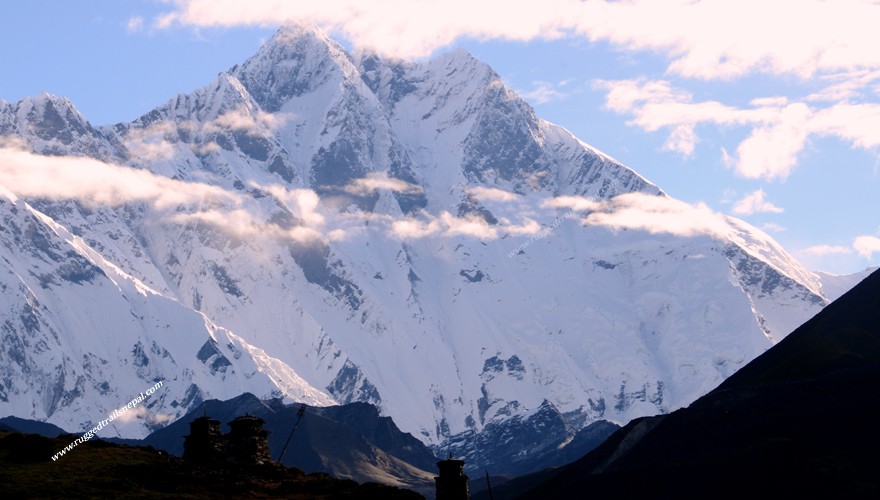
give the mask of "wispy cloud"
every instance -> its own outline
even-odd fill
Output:
[[[177,133],[178,125],[170,121],[160,121],[143,128],[131,128],[123,138],[123,143],[130,153],[138,160],[147,162],[170,159],[175,153],[174,143],[170,138]]]
[[[516,223],[505,217],[499,218],[500,224],[490,225],[484,219],[474,216],[457,217],[442,211],[438,216],[422,213],[418,218],[412,217],[388,222],[392,236],[403,239],[415,239],[429,237],[467,236],[487,240],[497,239],[505,235],[530,236],[548,234],[548,226],[540,224],[538,220],[553,221],[554,228],[564,219],[575,219],[585,226],[603,227],[613,230],[640,230],[655,234],[672,234],[686,237],[700,235],[723,237],[731,233],[731,228],[725,216],[713,211],[704,204],[690,204],[662,196],[633,193],[618,196],[610,200],[598,200],[577,196],[562,196],[541,200],[518,200],[525,204],[515,209],[520,215]],[[560,217],[558,209],[568,209],[567,213]],[[531,214],[527,218],[523,213]]]
[[[467,193],[480,201],[510,202],[518,200],[518,195],[514,193],[500,189],[481,186],[467,187]]]
[[[559,196],[544,201],[541,206],[556,208],[566,208],[577,211],[591,211],[600,209],[602,207],[602,203],[594,199],[578,196]]]
[[[763,123],[771,120],[772,112],[764,107],[754,110],[739,110],[716,101],[694,102],[693,97],[689,92],[674,88],[668,80],[641,80],[637,79],[612,81],[598,80],[594,82],[594,88],[607,91],[605,102],[606,108],[619,114],[630,114],[635,117],[627,123],[650,132],[666,129],[670,130],[670,136],[664,145],[665,149],[688,156],[692,154],[698,141],[694,128],[701,123],[714,123],[720,125],[737,125],[751,123]]]
[[[220,188],[203,183],[179,181],[156,175],[147,171],[124,167],[84,157],[62,157],[37,155],[17,149],[0,148],[0,184],[19,196],[57,200],[76,199],[88,204],[101,204],[114,206],[134,202],[145,202],[160,210],[193,203],[216,202],[236,202],[235,196]]]
[[[126,25],[127,30],[131,33],[137,33],[142,31],[144,27],[144,20],[142,16],[133,16],[129,18],[129,19]]]
[[[847,246],[822,244],[809,247],[803,250],[802,252],[808,255],[818,256],[839,255],[851,254],[854,250]]]
[[[641,230],[656,234],[670,234],[687,237],[698,235],[709,235],[723,238],[730,233],[731,229],[724,216],[713,211],[703,203],[693,205],[666,197],[636,193],[619,195],[608,202],[603,203],[600,209],[589,213],[582,221],[586,225],[602,226],[613,229],[628,229]]]
[[[780,225],[772,222],[767,222],[761,225],[761,229],[768,232],[778,233],[786,231],[786,227]]]
[[[499,229],[490,225],[480,217],[472,216],[457,217],[443,210],[437,217],[429,214],[422,214],[420,218],[409,217],[401,220],[395,220],[390,223],[390,235],[402,239],[415,239],[427,237],[442,237],[465,236],[486,240],[493,240],[499,238]]]
[[[324,225],[326,221],[326,216],[319,211],[320,199],[317,193],[310,189],[295,189],[291,190],[283,186],[277,185],[264,186],[254,185],[257,187],[270,193],[286,207],[293,215],[298,217],[304,221],[308,226],[315,227],[319,227]]]
[[[399,193],[410,194],[415,194],[423,192],[423,189],[419,186],[394,177],[390,177],[385,173],[377,173],[369,173],[366,177],[356,179],[343,189],[350,194],[361,196],[368,195],[380,190],[386,190]]]
[[[83,157],[42,156],[7,146],[0,148],[0,186],[13,195],[28,198],[47,199],[55,201],[74,200],[89,206],[118,206],[135,203],[145,203],[153,209],[161,220],[179,224],[197,222],[209,225],[232,236],[284,239],[305,243],[319,239],[337,239],[345,236],[344,227],[325,227],[325,217],[320,211],[318,194],[309,189],[289,190],[280,186],[254,186],[270,194],[302,222],[289,227],[281,227],[260,217],[261,210],[252,206],[253,200],[210,184],[172,179],[143,170],[123,166]]]
[[[880,254],[880,238],[869,235],[861,235],[854,238],[850,246],[822,244],[809,247],[800,251],[806,255],[824,257],[824,256],[857,254],[865,259],[872,259],[875,254]]]
[[[541,81],[536,81],[532,82],[532,88],[518,92],[523,98],[536,104],[543,104],[564,99],[570,95],[570,90],[566,90],[572,82],[572,80],[564,80],[556,83]]]
[[[542,203],[542,207],[567,208],[576,212],[582,212],[580,219],[583,225],[605,227],[614,230],[628,229],[645,231],[655,234],[667,233],[686,237],[702,234],[720,237],[728,235],[731,229],[725,216],[713,211],[705,203],[691,204],[663,196],[650,195],[639,193],[630,193],[615,197],[610,200],[597,200],[576,196],[560,196],[546,200]]]
[[[822,81],[828,82],[826,87],[807,96],[806,101],[847,102],[854,100],[859,100],[865,97],[865,91],[869,90],[873,93],[879,93],[875,87],[872,91],[871,86],[880,79],[880,70],[858,69],[857,70],[845,71],[821,76]]]
[[[209,138],[214,134],[220,134],[228,132],[242,132],[255,137],[270,137],[277,129],[295,117],[292,113],[269,113],[242,106],[224,112],[211,119],[205,121],[189,120],[174,120],[168,119],[154,122],[144,127],[133,127],[127,130],[122,139],[125,146],[137,161],[146,163],[169,159],[177,153],[176,145],[181,145],[178,136],[183,132],[192,135],[200,136],[205,140],[188,145],[197,154],[206,154],[218,151],[222,148]]]
[[[243,131],[253,135],[268,135],[292,117],[288,114],[278,113],[274,114],[265,112],[261,110],[251,110],[243,108],[235,108],[219,115],[214,119],[207,122],[202,128],[202,132],[208,134],[229,131]]]
[[[751,215],[757,213],[782,213],[783,209],[773,204],[766,200],[766,193],[761,189],[759,189],[741,199],[734,203],[732,210],[733,213],[739,215]]]
[[[157,211],[163,220],[181,224],[199,222],[240,237],[271,238],[302,243],[343,239],[362,228],[363,218],[324,207],[318,194],[310,189],[289,189],[279,184],[267,185],[252,184],[253,188],[269,194],[276,204],[291,214],[291,223],[286,225],[262,218],[268,213],[260,200],[204,183],[175,180],[148,172],[88,158],[41,156],[14,147],[14,141],[5,141],[0,149],[0,187],[18,196],[56,200],[74,199],[86,204],[117,206],[129,203],[145,203]],[[576,196],[563,196],[545,199],[521,196],[493,188],[471,188],[470,194],[480,199],[493,201],[509,212],[495,225],[478,216],[456,216],[444,210],[435,215],[423,211],[416,217],[371,216],[374,226],[390,237],[401,239],[464,237],[495,240],[508,235],[525,236],[542,234],[548,226],[538,221],[560,220],[559,209],[569,210],[564,218],[578,219],[583,225],[619,230],[627,229],[684,236],[707,235],[715,237],[729,237],[733,231],[730,218],[713,211],[703,204],[689,204],[666,197],[634,193],[619,196],[609,200],[598,200]],[[868,260],[880,251],[880,237],[865,235],[854,238],[851,247],[822,245],[807,249],[804,254],[819,256],[856,253]],[[385,176],[370,176],[361,187],[366,190],[387,189],[413,193],[414,185]],[[780,211],[766,200],[763,191],[759,190],[741,199],[745,211]]]

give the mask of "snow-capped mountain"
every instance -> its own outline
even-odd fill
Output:
[[[180,95],[131,123],[95,128],[65,99],[46,95],[0,106],[0,154],[3,344],[0,353],[0,412],[50,421],[68,429],[85,429],[160,379],[167,381],[137,418],[116,427],[117,434],[140,437],[167,418],[178,417],[207,398],[228,398],[244,392],[323,404],[364,401],[376,404],[402,428],[435,447],[509,419],[526,420],[537,412],[560,414],[571,434],[595,420],[625,421],[687,405],[775,343],[827,304],[819,277],[807,271],[767,235],[741,221],[677,202],[643,177],[541,118],[487,66],[460,50],[421,63],[387,60],[373,54],[350,54],[314,27],[280,29],[255,55],[189,95]]]

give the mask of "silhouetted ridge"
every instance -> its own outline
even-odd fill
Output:
[[[877,364],[880,359],[880,273],[875,271],[855,287],[835,301],[764,354],[760,356],[723,382],[715,391],[721,391],[753,384],[800,380],[810,377],[826,377],[840,370],[852,370]]]
[[[880,429],[876,424],[876,412],[880,403],[880,272],[876,272],[707,395],[686,408],[667,415],[635,419],[588,455],[565,467],[515,480],[495,491],[495,498],[733,498],[751,497],[876,498],[880,493],[880,458],[875,447],[880,441]]]

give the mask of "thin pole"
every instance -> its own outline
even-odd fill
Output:
[[[485,476],[487,484],[488,489],[488,493],[490,500],[494,500],[494,496],[492,491],[491,484],[489,476],[488,471],[484,469],[485,471]]]
[[[297,418],[285,443],[281,451],[277,462],[281,463],[282,459],[287,448],[300,421],[303,417],[305,413],[307,405],[303,403],[297,413]]]

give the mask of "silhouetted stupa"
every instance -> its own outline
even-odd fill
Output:
[[[220,431],[220,422],[207,416],[200,417],[190,422],[190,434],[185,437],[183,458],[193,463],[203,465],[216,465],[226,463],[230,463],[242,465],[259,465],[272,463],[268,442],[268,432],[262,428],[264,421],[258,417],[245,414],[229,422],[230,432],[224,436]]]
[[[185,437],[183,458],[197,464],[216,464],[225,461],[225,439],[220,430],[220,421],[204,416],[190,422],[190,434]]]
[[[454,460],[450,455],[449,459],[436,462],[439,469],[439,476],[435,477],[436,493],[436,500],[469,500],[468,483],[469,478],[464,472],[464,460]]]
[[[268,444],[268,432],[262,428],[265,421],[255,416],[246,415],[235,418],[229,424],[231,430],[227,437],[227,452],[230,461],[243,465],[259,465],[272,462]]]

